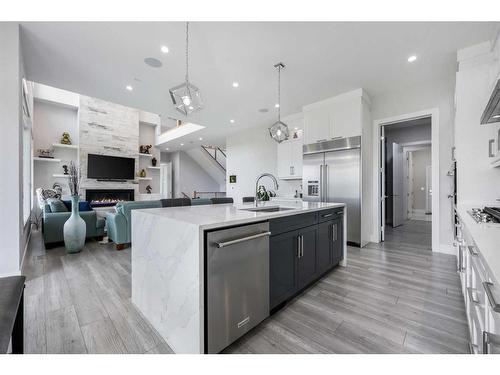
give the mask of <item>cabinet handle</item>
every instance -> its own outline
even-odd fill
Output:
[[[475,304],[479,304],[479,300],[474,299],[473,292],[474,292],[473,288],[469,287],[467,289],[467,294],[470,302]]]
[[[322,215],[323,218],[331,217],[333,214],[331,213],[327,214]]]
[[[498,304],[495,300],[494,296],[491,290],[491,288],[493,285],[493,283],[485,281],[482,284],[485,291],[490,305],[494,312],[500,312],[500,304]]]
[[[483,331],[482,339],[483,349],[483,354],[490,354],[489,351],[489,344],[498,345],[500,345],[500,335],[491,333],[487,331]]]
[[[488,155],[489,157],[493,157],[496,155],[493,152],[493,144],[495,141],[494,139],[490,139],[488,142]]]
[[[271,235],[271,232],[267,231],[269,232],[264,232],[236,239],[224,242],[215,243],[215,245],[219,248],[221,248],[247,241],[248,241],[262,237],[266,237]]]
[[[303,257],[304,253],[304,240],[303,235],[300,236],[301,240],[301,258]]]
[[[301,244],[300,237],[302,236],[298,235],[297,238],[297,258],[300,259],[301,257]]]
[[[327,139],[320,139],[315,141],[318,142],[316,143],[323,142],[327,141]]]
[[[475,250],[475,246],[471,246],[473,245],[469,246],[468,247],[469,251],[472,256],[477,256],[480,254]]]
[[[337,239],[337,224],[332,224],[332,242],[335,242]]]
[[[294,175],[294,167],[292,166],[290,167],[291,173],[291,175]]]

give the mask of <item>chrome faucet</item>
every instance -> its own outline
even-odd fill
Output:
[[[276,191],[277,190],[279,189],[279,185],[277,180],[275,176],[269,173],[264,173],[260,175],[259,175],[256,180],[255,193],[255,199],[256,205],[259,200],[258,195],[258,186],[259,182],[262,177],[269,177],[273,180]]]

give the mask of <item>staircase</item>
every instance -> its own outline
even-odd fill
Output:
[[[202,147],[190,149],[185,151],[189,156],[199,164],[201,168],[205,170],[219,185],[221,187],[221,191],[225,191],[226,186],[226,155],[224,151],[218,147],[208,146],[200,146]]]

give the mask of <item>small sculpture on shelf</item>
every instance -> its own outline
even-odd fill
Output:
[[[146,177],[146,173],[145,169],[141,169],[140,174],[139,172],[139,177],[143,178]]]
[[[61,144],[70,145],[72,144],[70,136],[68,132],[63,132],[62,137],[60,141]]]
[[[148,186],[147,184],[146,189],[147,194],[151,194],[152,192],[152,188],[149,184]]]
[[[140,150],[138,151],[142,154],[150,154],[150,148],[152,148],[152,145],[140,145]]]
[[[68,167],[67,165],[63,165],[62,167],[64,172],[63,173],[64,175],[68,175]]]
[[[157,163],[157,160],[154,156],[151,160],[153,168],[154,167],[155,167]]]

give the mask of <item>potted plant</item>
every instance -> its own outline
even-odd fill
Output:
[[[63,229],[64,241],[67,253],[76,253],[81,251],[84,247],[86,234],[86,225],[84,220],[79,216],[79,172],[73,161],[71,161],[69,167],[69,188],[71,195],[71,215],[64,225]]]

